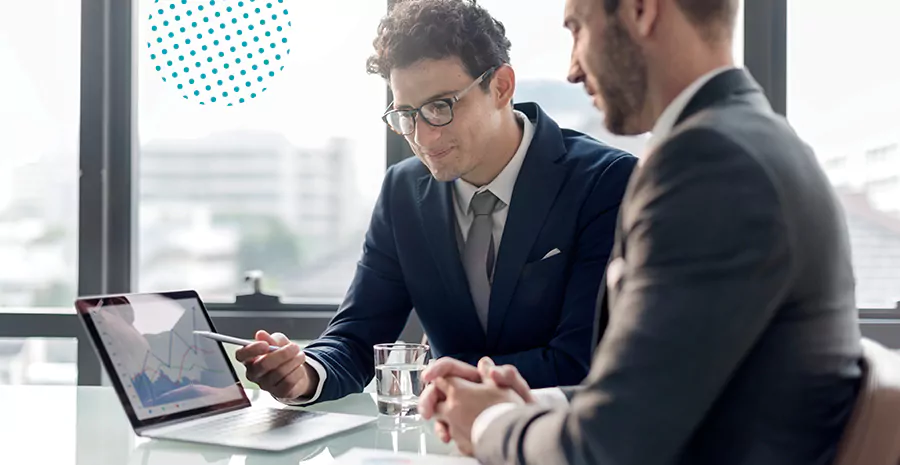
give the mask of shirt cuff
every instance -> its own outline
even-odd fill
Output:
[[[556,387],[551,388],[547,388],[530,390],[536,405],[552,408],[561,408],[569,406],[569,400],[563,391]]]
[[[315,370],[318,375],[319,382],[313,395],[308,398],[304,397],[300,397],[292,399],[281,398],[275,397],[276,400],[287,405],[296,406],[303,406],[315,402],[320,396],[327,377],[327,372],[322,364],[311,357],[307,356],[305,362]]]
[[[511,403],[503,403],[494,405],[484,410],[476,419],[473,424],[471,432],[471,442],[473,445],[478,443],[478,442],[485,432],[490,428],[490,424],[505,413],[515,409],[519,404]]]
[[[512,403],[503,403],[492,406],[485,410],[478,416],[473,424],[471,432],[471,441],[473,445],[477,444],[484,432],[488,430],[492,422],[504,414],[518,407],[518,404]],[[554,387],[555,388],[547,388],[530,390],[535,404],[543,407],[554,408],[558,408],[565,407],[569,405],[568,399],[562,390]]]

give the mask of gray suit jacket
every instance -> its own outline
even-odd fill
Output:
[[[604,332],[587,378],[579,389],[570,391],[571,402],[567,410],[530,406],[503,414],[476,445],[477,457],[485,463],[640,465],[686,464],[769,465],[830,464],[859,387],[861,350],[848,236],[842,211],[813,154],[780,116],[773,112],[759,87],[744,70],[731,70],[712,78],[688,104],[672,134],[632,176],[620,211],[619,226],[611,260],[621,265],[621,279],[608,270],[597,330]]]

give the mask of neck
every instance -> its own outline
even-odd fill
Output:
[[[499,175],[514,156],[523,138],[523,128],[513,111],[503,113],[497,137],[493,138],[491,142],[485,146],[482,161],[476,168],[462,176],[464,180],[475,186],[480,187],[490,183]]]
[[[663,51],[661,60],[656,60],[653,67],[648,66],[648,90],[644,116],[644,126],[649,130],[660,116],[676,97],[695,81],[710,72],[721,67],[734,66],[731,48],[731,42],[713,45],[700,41],[695,41],[694,45],[685,47],[683,43],[679,44],[680,50]]]

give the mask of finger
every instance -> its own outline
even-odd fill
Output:
[[[492,369],[495,367],[493,360],[485,356],[480,359],[477,366],[478,371],[480,375],[480,381],[485,382],[492,381],[491,374]]]
[[[469,437],[463,433],[460,429],[452,426],[448,423],[445,423],[448,438],[456,443],[458,450],[465,455],[473,455],[472,445]]]
[[[274,394],[279,397],[288,397],[287,395],[292,388],[291,386],[283,385],[280,389],[278,386],[282,384],[287,376],[303,366],[301,363],[297,363],[292,360],[281,365],[269,371],[261,377],[258,383],[264,389]]]
[[[290,372],[280,381],[273,386],[271,393],[277,397],[293,399],[299,397],[302,393],[301,385],[303,380],[306,378],[306,369],[304,365],[300,363],[294,370]]]
[[[425,388],[419,398],[418,412],[427,420],[430,419],[434,413],[434,408],[437,403],[445,399],[445,397],[442,392],[432,385],[425,386]]]
[[[491,380],[498,386],[512,389],[515,392],[527,403],[532,403],[534,400],[529,386],[517,369],[509,365],[494,368],[491,372]]]
[[[443,393],[448,399],[455,394],[455,387],[454,382],[449,380],[446,378],[436,378],[432,384]]]
[[[271,334],[264,330],[258,330],[255,335],[255,339],[258,341],[263,341],[271,345],[278,345],[277,342],[273,338]]]
[[[436,378],[447,377],[458,377],[466,379],[473,382],[481,382],[481,377],[477,368],[455,359],[445,357],[438,360],[424,370],[422,375],[424,383],[432,383]]]
[[[302,361],[297,359],[302,353],[298,345],[294,344],[290,344],[274,351],[270,352],[258,362],[269,371],[284,364],[290,362],[297,362],[298,364]]]
[[[450,414],[453,409],[451,403],[447,401],[438,403],[435,407],[436,418],[446,421]]]
[[[439,439],[444,443],[450,443],[451,437],[449,430],[449,426],[445,422],[441,421],[437,421],[435,424],[435,432]]]
[[[434,414],[438,420],[445,421],[453,410],[455,404],[453,396],[456,392],[456,389],[453,382],[457,380],[456,378],[449,380],[443,378],[437,378],[433,384],[434,387],[442,392],[445,398],[443,401],[439,402],[434,405]]]
[[[272,334],[271,335],[271,339],[274,345],[281,347],[285,346],[291,343],[291,342],[283,333],[277,332]]]
[[[249,366],[247,374],[248,378],[259,384],[269,386],[266,382],[267,377],[271,378],[272,373],[277,370],[281,370],[283,374],[273,381],[279,381],[288,373],[294,369],[297,365],[301,365],[305,359],[299,358],[300,350],[297,345],[292,344],[260,357]]]
[[[258,341],[239,349],[235,352],[235,356],[238,361],[242,363],[254,362],[256,358],[269,353],[269,343],[264,341]]]

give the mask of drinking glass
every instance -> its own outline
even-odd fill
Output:
[[[426,344],[404,343],[390,343],[374,345],[374,357],[377,404],[379,412],[384,415],[399,416],[418,416],[418,399],[424,387],[420,377],[426,367],[430,356],[429,348]]]

